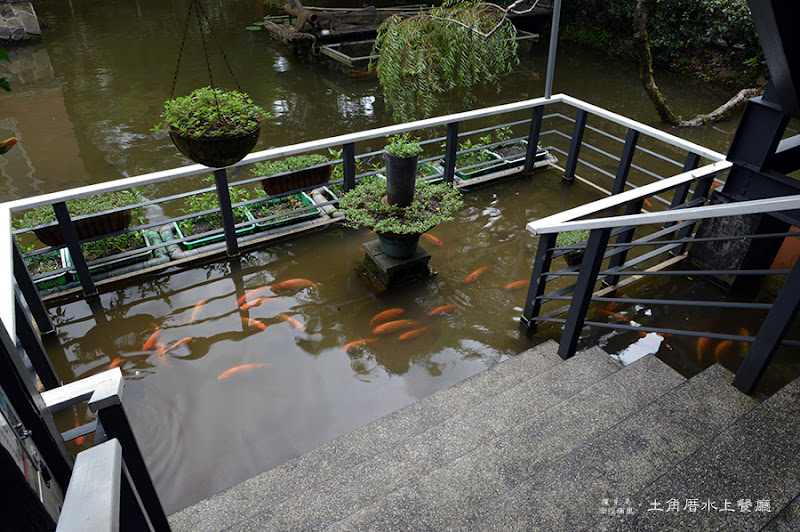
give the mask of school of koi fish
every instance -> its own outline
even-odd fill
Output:
[[[367,323],[372,336],[354,340],[342,346],[339,350],[349,353],[380,343],[382,338],[394,337],[400,342],[410,342],[433,331],[434,322],[424,323],[420,320],[400,318],[406,311],[401,308],[391,308],[378,313]],[[309,279],[296,278],[261,286],[248,291],[236,300],[240,310],[246,311],[287,295],[293,295],[305,289],[319,289],[318,285]],[[142,345],[142,351],[151,352],[157,362],[164,367],[171,367],[168,356],[171,351],[183,345],[188,347],[193,337],[186,337],[168,346],[160,341],[160,327],[153,322],[152,327],[153,331]],[[254,370],[269,367],[269,363],[251,363],[232,367],[220,374],[217,379],[222,380]],[[456,302],[433,308],[428,313],[428,320],[456,312],[460,304]],[[464,277],[464,284],[476,283],[488,272],[494,270],[492,265],[481,267]],[[256,332],[266,331],[269,325],[262,320],[248,317],[241,317],[242,322],[250,329]],[[278,313],[274,317],[301,331],[306,331],[306,326],[298,319],[285,313]],[[525,289],[531,284],[527,279],[509,282],[503,289],[509,292]],[[188,323],[196,322],[208,300],[200,300],[194,306]],[[444,247],[444,242],[432,235],[423,232],[422,237],[428,242],[439,247]],[[122,365],[124,361],[119,357],[111,362],[108,369]]]

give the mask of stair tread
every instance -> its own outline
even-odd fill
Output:
[[[778,526],[781,522],[798,524],[797,503],[795,499],[800,492],[800,379],[797,379],[731,425],[711,442],[697,451],[637,494],[637,498],[648,505],[632,517],[613,524],[608,530],[664,530],[666,526],[684,530],[758,530],[768,525],[787,504],[795,504],[772,526]],[[707,503],[705,511],[692,512],[686,511],[672,512],[648,511],[652,501],[659,501],[666,508],[665,501],[673,497],[681,499],[681,509],[686,505],[685,498],[696,498]],[[758,500],[769,501],[770,511],[755,511]],[[741,511],[737,501],[749,499],[752,504],[748,512]],[[790,530],[799,530],[798,525]]]
[[[345,517],[362,507],[418,477],[447,463],[534,415],[579,392],[587,386],[619,370],[620,365],[598,349],[555,365],[477,404],[473,408],[457,414],[423,432],[404,439],[398,438],[395,446],[336,475],[316,484],[313,488],[293,493],[280,504],[270,507],[267,512],[256,511],[248,518],[234,525],[230,530],[275,529],[318,529]]]
[[[700,446],[714,438],[720,431],[757,404],[755,400],[739,392],[730,385],[733,375],[719,365],[714,365],[642,409],[533,475],[516,487],[502,494],[452,525],[455,530],[515,529],[580,530],[598,519],[603,498],[630,498],[660,476],[664,470],[690,455]]]
[[[391,530],[444,529],[448,523],[517,484],[554,459],[564,455],[580,443],[616,423],[615,419],[626,417],[687,380],[655,357],[647,356],[586,388],[582,391],[424,477],[406,485],[333,526],[330,530]]]
[[[441,423],[453,415],[467,411],[477,405],[563,362],[557,354],[558,344],[549,340],[490,368],[385,416],[279,466],[256,476],[171,515],[169,519],[174,531],[222,530],[257,511],[262,512],[293,494],[309,489],[313,484],[330,478],[385,451],[400,442]]]

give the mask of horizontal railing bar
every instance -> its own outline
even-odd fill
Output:
[[[621,159],[620,158],[585,141],[581,143],[583,147],[589,148],[591,150],[619,163]],[[664,177],[643,168],[635,164],[631,164],[630,167],[658,180],[663,180]],[[581,162],[585,165],[589,166],[596,170],[598,168],[579,158],[579,162]],[[614,174],[606,173],[613,178],[617,178]],[[626,182],[626,186],[631,184]]]
[[[785,233],[761,234],[756,235],[709,237],[689,237],[681,239],[665,240],[661,240],[641,243],[637,240],[632,242],[619,244],[615,243],[609,243],[607,247],[618,247],[642,245],[652,245],[672,243],[677,243],[682,244],[700,242],[712,242],[750,240],[775,238],[800,237],[800,232],[787,232]],[[674,232],[676,228],[682,227],[678,225],[670,226],[671,232]],[[695,223],[695,221],[684,222],[683,226],[689,223]]]
[[[62,433],[61,434],[64,440],[68,442],[96,431],[97,421],[93,420],[85,424],[68,430]]]
[[[660,159],[680,168],[683,168],[683,163],[671,159],[666,156],[643,147],[637,144],[635,148],[637,150]],[[625,140],[612,134],[588,125],[585,128],[610,138],[624,145]]]
[[[717,275],[752,275],[756,276],[761,275],[787,275],[792,271],[788,269],[762,269],[760,270],[673,270],[654,272],[627,270],[614,271],[610,270],[601,271],[598,275],[598,277],[609,275],[657,275],[680,276]],[[565,272],[561,275],[577,275],[579,272]],[[546,275],[550,275],[549,271]]]
[[[677,306],[704,307],[713,307],[756,310],[769,310],[773,304],[761,303],[745,303],[718,301],[676,300],[649,299],[633,298],[591,297],[591,301],[596,302],[609,302],[623,304],[633,304],[654,305]],[[570,300],[573,298],[566,296],[540,296],[540,299],[555,300]]]
[[[800,209],[800,195],[761,199],[675,210],[669,210],[575,221],[570,220],[600,211],[606,200],[610,200],[606,208],[622,203],[619,198],[629,201],[643,197],[642,191],[660,183],[653,183],[631,191],[627,191],[610,198],[605,198],[584,206],[569,210],[528,224],[527,228],[534,234],[544,234],[581,229],[597,229],[621,226],[634,226],[679,221],[687,218],[699,220],[713,218]],[[682,177],[697,171],[692,171],[674,177]],[[664,183],[675,178],[668,178]],[[727,162],[713,164],[722,164]]]

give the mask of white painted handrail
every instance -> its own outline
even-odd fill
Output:
[[[575,220],[611,208],[621,206],[633,200],[642,199],[665,191],[683,184],[727,170],[731,167],[732,163],[723,160],[658,181],[583,205],[537,220],[529,222],[526,227],[532,234],[545,234],[577,229],[587,229],[589,224],[598,220]],[[641,214],[624,217],[632,222],[615,224],[620,226],[631,225],[639,225],[638,219],[647,215]],[[681,214],[676,219],[692,219],[691,217]],[[680,209],[672,212],[684,213],[692,209]],[[615,220],[623,217],[605,218],[605,220]],[[568,225],[572,229],[565,229]]]
[[[93,412],[105,407],[121,403],[123,394],[124,380],[120,368],[115,368],[90,376],[68,384],[41,393],[45,404],[52,413],[76,404],[88,401],[90,408]]]

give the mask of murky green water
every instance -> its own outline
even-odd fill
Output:
[[[94,312],[82,300],[52,308],[64,351],[51,349],[62,377],[69,380],[101,371],[118,359],[126,378],[125,404],[168,513],[294,457],[356,427],[454,383],[530,346],[517,332],[525,291],[504,290],[510,282],[528,279],[536,241],[523,230],[526,222],[600,197],[585,185],[563,186],[556,171],[472,192],[458,218],[431,231],[444,245],[427,245],[437,275],[401,291],[376,296],[359,277],[360,247],[372,236],[336,227],[242,256],[241,266],[222,261],[143,280],[101,295],[102,310]],[[43,43],[12,51],[14,92],[0,96],[0,137],[18,135],[20,142],[0,163],[0,197],[5,200],[186,165],[165,135],[151,132],[171,85],[186,2],[72,0],[36,6],[49,28]],[[297,57],[262,33],[243,30],[270,9],[250,0],[209,4],[214,25],[242,88],[276,117],[263,129],[257,150],[391,124],[375,79],[351,79],[329,68],[325,61]],[[657,118],[637,80],[635,66],[561,45],[554,89],[655,126]],[[546,45],[523,50],[520,67],[504,81],[502,92],[482,91],[480,107],[543,95]],[[659,82],[679,114],[707,112],[728,98],[728,91],[670,74],[659,74]],[[376,313],[398,307],[427,330],[414,340],[401,341],[394,335],[348,353],[340,349],[351,341],[375,337],[368,324]],[[246,290],[293,278],[311,279],[319,288],[288,292],[242,314],[235,301]],[[185,52],[176,90],[184,93],[209,81],[204,62],[196,47]],[[724,152],[737,123],[671,132]],[[160,358],[141,348],[157,325],[166,348],[185,338],[193,338]],[[465,277],[484,265],[493,267],[477,283],[464,283]],[[265,364],[219,380],[224,371],[244,364]],[[230,85],[217,54],[213,65],[222,86]],[[453,313],[431,318],[431,309],[456,303]],[[694,345],[671,342],[688,362]],[[86,412],[69,412],[60,422],[69,427]],[[241,318],[257,319],[266,330],[251,329]],[[306,328],[298,329],[277,315],[290,315]],[[442,112],[463,110],[455,104],[442,106]],[[603,340],[612,348],[617,337]]]

